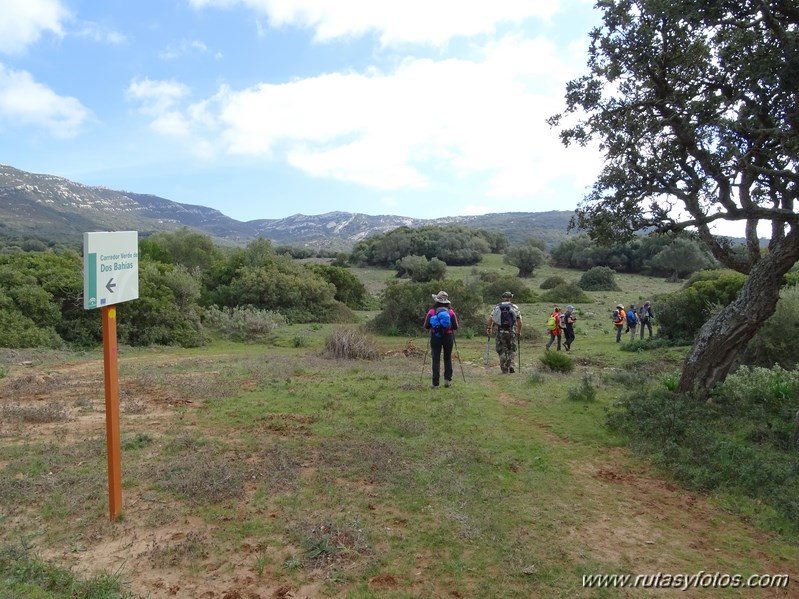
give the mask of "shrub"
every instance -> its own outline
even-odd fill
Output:
[[[548,290],[556,287],[559,285],[565,284],[568,282],[560,276],[555,275],[547,278],[540,284],[540,289]]]
[[[755,387],[762,389],[777,381],[783,381],[771,388],[786,390],[784,374],[770,375],[764,372],[742,372],[737,381],[732,375],[714,393],[714,403],[699,402],[689,396],[676,394],[665,389],[637,391],[625,398],[608,413],[607,423],[610,428],[629,437],[632,446],[669,470],[689,488],[705,491],[722,489],[729,493],[747,496],[776,510],[794,531],[799,531],[799,453],[781,449],[775,439],[754,434],[770,428],[769,421],[752,407],[757,404]],[[765,413],[773,413],[770,409],[764,408]]]
[[[184,452],[173,457],[156,474],[156,483],[165,490],[182,496],[196,504],[209,504],[218,503],[239,498],[244,494],[245,465],[234,456],[221,453],[218,448],[204,447],[199,451]]]
[[[538,247],[539,242],[536,240],[529,240],[526,242],[508,249],[503,259],[504,263],[516,266],[519,270],[518,277],[531,277],[536,269],[544,263],[545,257],[543,250]]]
[[[131,597],[118,575],[105,572],[89,578],[82,578],[70,568],[60,566],[53,562],[46,561],[33,550],[24,540],[18,544],[0,546],[0,586],[6,597],[78,597],[86,599],[97,599],[115,597],[120,599]]]
[[[615,277],[615,271],[609,267],[601,266],[597,266],[590,269],[583,274],[578,284],[581,289],[588,291],[620,291],[620,288],[616,282]]]
[[[504,276],[495,277],[481,285],[481,293],[484,300],[489,303],[496,301],[498,302],[505,291],[510,291],[514,296],[513,301],[516,303],[532,303],[538,301],[537,294],[528,288],[523,281],[517,277],[506,275]]]
[[[391,332],[402,335],[416,335],[423,332],[422,327],[426,313],[432,306],[431,296],[443,289],[447,291],[453,302],[453,308],[456,313],[461,332],[469,328],[476,330],[485,330],[485,319],[479,294],[459,280],[449,280],[442,282],[421,283],[411,282],[389,282],[382,294],[381,300],[382,310],[369,324],[374,330],[387,334]]]
[[[778,366],[772,368],[752,367],[743,366],[731,375],[713,391],[713,399],[728,416],[740,418],[744,421],[741,431],[744,436],[760,442],[767,442],[778,448],[787,450],[791,448],[795,431],[795,416],[799,407],[799,370],[788,371]]]
[[[68,420],[68,415],[67,410],[63,403],[56,401],[51,401],[45,404],[36,404],[28,405],[12,404],[3,406],[0,412],[5,419],[34,424],[64,422]]]
[[[566,353],[554,352],[546,352],[540,356],[539,360],[550,370],[556,372],[561,372],[566,373],[571,372],[574,368],[574,362]]]
[[[642,339],[637,338],[627,343],[620,344],[620,348],[622,351],[633,352],[643,351],[656,349],[666,347],[670,345],[669,341],[663,338],[657,337],[647,337]]]
[[[131,346],[164,345],[177,345],[185,347],[196,347],[207,341],[203,335],[198,308],[194,305],[180,307],[178,296],[172,287],[177,270],[174,266],[152,261],[139,261],[139,297],[136,301],[125,302],[117,306],[118,316],[118,333],[120,342]]]
[[[263,340],[269,337],[275,328],[286,324],[286,318],[278,313],[267,310],[261,310],[248,306],[221,309],[216,306],[212,306],[205,311],[204,321],[205,326],[218,332],[225,338],[238,341],[254,341]]]
[[[373,360],[378,359],[380,355],[373,338],[357,328],[341,328],[333,331],[326,339],[324,355],[336,359],[360,359]]]
[[[354,275],[350,271],[340,266],[315,264],[307,266],[311,270],[320,276],[326,281],[334,285],[336,289],[334,299],[344,304],[351,309],[361,309],[367,306],[369,296],[368,291],[362,282]]]
[[[675,344],[690,344],[697,333],[718,307],[727,306],[736,297],[746,278],[743,274],[727,270],[725,271],[701,271],[693,276],[685,285],[683,289],[675,293],[656,297],[653,303],[659,326],[659,334]]]
[[[799,345],[793,335],[799,332],[799,287],[791,286],[782,289],[775,313],[764,322],[755,336],[750,342],[740,357],[740,361],[745,364],[763,366],[779,365],[787,369],[791,369],[799,365]]]
[[[595,401],[597,391],[593,384],[592,376],[589,372],[583,373],[583,375],[579,386],[568,390],[567,395],[568,399],[574,401],[591,402]]]
[[[573,283],[561,284],[541,295],[541,300],[555,304],[576,303],[591,303],[593,300],[577,285]]]

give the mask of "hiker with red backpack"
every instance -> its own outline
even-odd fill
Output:
[[[517,349],[517,340],[521,338],[522,320],[519,307],[512,303],[513,294],[509,291],[502,293],[502,302],[494,306],[487,322],[487,332],[489,337],[496,326],[496,350],[499,355],[500,366],[502,373],[515,373],[514,360]]]
[[[451,308],[451,304],[447,292],[441,291],[437,294],[431,296],[435,304],[426,314],[423,326],[429,331],[430,336],[429,340],[432,364],[432,388],[438,388],[440,381],[440,367],[441,355],[443,349],[444,373],[444,387],[450,387],[452,383],[453,370],[452,361],[452,352],[454,344],[454,331],[458,329],[458,322],[456,314]]]

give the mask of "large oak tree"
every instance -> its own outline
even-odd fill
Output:
[[[603,24],[591,32],[588,74],[567,84],[565,113],[550,118],[550,123],[561,128],[561,139],[566,145],[598,142],[606,160],[600,175],[576,213],[574,224],[587,229],[595,240],[602,242],[630,239],[638,230],[694,231],[721,263],[750,276],[736,299],[703,325],[685,362],[678,391],[695,391],[701,397],[726,376],[738,352],[743,349],[765,319],[775,311],[782,277],[799,260],[799,217],[795,205],[799,184],[799,6],[795,0],[598,0],[597,7],[603,11]],[[745,226],[745,246],[737,248],[712,232],[717,221],[738,221]],[[767,253],[760,250],[757,225],[770,224],[771,237]]]

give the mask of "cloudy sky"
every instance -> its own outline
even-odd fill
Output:
[[[33,172],[59,175],[82,183],[157,195],[179,202],[211,206],[240,221],[342,211],[424,217],[575,208],[598,170],[601,158],[594,151],[563,147],[544,120],[562,109],[565,83],[585,72],[587,33],[600,19],[590,0],[123,0],[2,0],[0,19],[0,163]]]

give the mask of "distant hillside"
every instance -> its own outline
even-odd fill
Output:
[[[479,216],[462,216],[431,220],[388,215],[370,215],[342,212],[332,212],[313,216],[297,214],[283,219],[268,219],[243,222],[227,217],[217,210],[197,205],[182,204],[156,196],[82,185],[60,177],[25,172],[9,166],[0,165],[0,233],[12,236],[30,236],[59,241],[78,242],[85,231],[112,230],[136,230],[144,235],[158,231],[168,231],[188,227],[210,235],[218,243],[242,245],[259,236],[270,239],[280,245],[296,245],[347,251],[357,242],[369,236],[384,233],[400,226],[416,227],[433,224],[463,224],[471,227],[503,232],[513,244],[530,237],[542,238],[549,248],[564,239],[572,211],[498,213]]]

